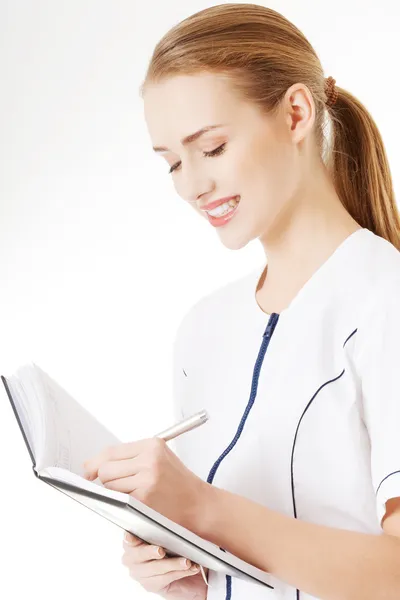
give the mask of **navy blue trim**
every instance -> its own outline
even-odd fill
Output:
[[[357,327],[348,337],[345,341],[343,345],[343,347],[344,347],[351,337],[357,332]]]
[[[342,373],[338,376],[326,382],[316,391],[314,395],[309,402],[303,412],[301,416],[297,426],[295,435],[292,449],[291,462],[291,479],[292,495],[294,515],[297,519],[297,513],[294,492],[294,486],[293,465],[293,461],[295,446],[297,438],[298,431],[302,420],[306,412],[315,398],[323,387],[341,378],[345,371],[345,369],[343,369]]]
[[[237,443],[244,428],[245,423],[252,407],[254,403],[257,392],[259,376],[264,357],[274,330],[279,318],[279,314],[275,313],[271,313],[268,323],[262,337],[262,341],[258,356],[255,365],[253,373],[250,397],[241,420],[236,433],[232,441],[216,461],[211,469],[207,478],[207,482],[212,484],[214,478],[217,470],[222,461],[229,453]],[[226,574],[226,600],[231,600],[232,588],[232,577]],[[274,589],[274,587],[267,584],[270,589]],[[225,552],[223,548],[220,549]]]
[[[400,470],[398,470],[391,473],[384,477],[384,478],[380,483],[375,493],[377,495],[380,488],[383,482],[387,479],[393,475],[397,473],[400,473]],[[399,495],[400,497],[400,494]]]
[[[342,377],[345,372],[344,368],[340,375],[324,383],[320,387],[315,393],[307,405],[302,414],[300,418],[297,426],[293,443],[291,459],[291,487],[293,506],[294,517],[297,518],[297,511],[295,499],[294,481],[293,462],[296,441],[299,428],[302,420],[306,412],[316,397],[323,388],[327,385],[338,380]],[[349,340],[357,331],[356,328],[347,338],[343,344],[343,348]],[[296,588],[296,600],[300,600],[300,590]]]

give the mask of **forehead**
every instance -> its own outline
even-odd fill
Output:
[[[176,143],[180,138],[201,128],[206,124],[228,122],[237,117],[241,103],[232,91],[226,78],[212,74],[202,74],[190,76],[174,76],[160,83],[148,84],[143,94],[145,119],[153,145],[169,145],[169,143]]]

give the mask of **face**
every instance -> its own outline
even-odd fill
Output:
[[[168,148],[159,154],[165,163],[166,174],[172,168],[171,176],[178,195],[190,204],[201,217],[208,220],[207,213],[199,209],[212,201],[229,196],[240,195],[240,202],[233,215],[224,225],[215,228],[224,245],[230,249],[240,249],[253,239],[266,240],[289,217],[300,182],[301,165],[298,141],[305,131],[294,133],[293,123],[301,119],[291,105],[291,100],[296,96],[288,91],[280,114],[273,117],[263,115],[258,107],[237,97],[229,86],[229,80],[216,75],[209,73],[191,76],[175,76],[161,83],[148,85],[143,95],[145,118],[153,146]],[[221,126],[207,132],[188,144],[182,144],[182,139],[206,126],[217,124]],[[305,96],[301,84],[297,84],[295,91]]]

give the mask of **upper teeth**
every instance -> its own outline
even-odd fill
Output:
[[[238,196],[233,199],[232,199],[225,203],[211,210],[208,210],[207,213],[213,216],[219,216],[223,214],[227,211],[232,207],[234,207],[238,204],[239,200]]]

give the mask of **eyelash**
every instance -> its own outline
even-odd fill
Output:
[[[222,145],[215,149],[209,152],[204,151],[203,154],[204,157],[213,157],[222,154],[225,150],[226,143],[223,143]],[[169,169],[169,174],[176,170],[177,166],[181,163],[176,163]]]

